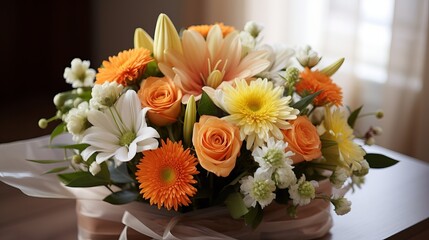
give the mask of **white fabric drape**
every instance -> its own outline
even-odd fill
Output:
[[[425,138],[428,133],[429,108],[425,101],[424,94],[429,87],[429,74],[424,72],[429,62],[427,38],[428,12],[429,2],[424,0],[352,0],[348,1],[334,0],[267,0],[263,1],[255,0],[217,0],[206,2],[202,22],[208,23],[221,22],[241,28],[248,20],[254,20],[264,25],[264,41],[272,43],[285,43],[291,46],[309,44],[323,56],[322,67],[341,57],[345,57],[346,61],[340,71],[333,76],[333,80],[343,88],[345,105],[356,108],[364,103],[364,112],[372,112],[383,109],[385,117],[381,120],[371,117],[361,118],[356,129],[363,135],[369,126],[381,126],[384,130],[382,135],[376,138],[379,145],[429,161],[429,151],[425,151]]]

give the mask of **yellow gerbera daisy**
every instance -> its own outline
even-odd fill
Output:
[[[223,87],[223,99],[220,99],[223,109],[230,115],[223,118],[236,125],[240,128],[240,135],[242,140],[246,140],[246,145],[247,149],[263,145],[271,137],[281,140],[284,138],[280,129],[287,129],[292,125],[286,120],[295,120],[300,111],[289,106],[291,100],[290,96],[284,97],[283,94],[284,89],[281,87],[274,87],[273,83],[265,79],[259,79],[251,81],[249,85],[245,79],[235,80],[235,86],[227,84]]]
[[[328,161],[339,161],[338,163],[343,165],[343,166],[351,169],[352,171],[359,170],[361,167],[360,163],[363,159],[365,152],[360,146],[353,141],[354,140],[353,129],[348,125],[347,120],[343,113],[338,109],[331,111],[329,107],[325,107],[325,115],[324,120],[321,126],[322,128],[322,134],[321,139],[333,141],[337,143],[337,146],[331,146],[326,149],[322,149],[323,155]]]
[[[169,210],[172,208],[177,211],[179,206],[188,206],[191,202],[189,198],[195,195],[197,189],[191,185],[197,182],[192,175],[198,174],[196,167],[198,160],[191,154],[189,149],[184,150],[181,143],[174,143],[167,139],[167,142],[162,141],[162,146],[157,149],[144,152],[144,156],[137,166],[136,178],[140,184],[141,193],[145,199],[150,199],[150,204],[157,204],[159,209],[163,206]]]
[[[96,76],[96,84],[102,84],[107,81],[108,82],[112,82],[116,81],[118,83],[126,86],[135,82],[141,75],[145,70],[148,63],[153,60],[150,55],[150,51],[144,48],[139,48],[120,52],[117,56],[109,57],[109,61],[103,61],[103,67],[98,69],[98,72]]]

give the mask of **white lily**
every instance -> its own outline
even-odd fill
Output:
[[[139,152],[157,148],[159,135],[157,131],[152,127],[148,127],[145,118],[148,108],[141,109],[141,104],[135,91],[129,90],[119,98],[115,105],[103,111],[91,110],[88,113],[88,120],[93,126],[85,130],[82,142],[90,145],[81,154],[84,160],[88,160],[92,154],[97,153],[96,162],[100,164],[112,157],[116,160],[123,162],[129,161]]]

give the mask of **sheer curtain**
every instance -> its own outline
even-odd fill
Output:
[[[425,150],[426,144],[425,138],[429,133],[428,123],[429,117],[429,108],[424,97],[429,88],[429,74],[427,68],[429,61],[427,35],[429,2],[424,0],[351,0],[347,1],[335,0],[267,0],[263,1],[253,0],[241,0],[235,1],[218,0],[207,2],[204,6],[204,21],[208,23],[218,21],[241,28],[247,20],[254,20],[264,25],[264,40],[271,43],[280,42],[293,46],[307,44],[323,55],[322,66],[344,56],[346,60],[340,71],[333,76],[334,80],[344,89],[344,103],[354,109],[364,103],[364,112],[374,112],[382,108],[385,117],[379,120],[374,117],[363,117],[357,127],[358,132],[363,133],[367,130],[364,126],[381,126],[385,132],[377,139],[377,144],[425,160],[429,161],[429,151]]]

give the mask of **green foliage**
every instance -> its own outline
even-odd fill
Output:
[[[370,168],[384,168],[392,166],[399,162],[396,160],[381,154],[380,154],[369,153],[365,155],[365,158],[369,164]]]
[[[50,141],[51,143],[53,139],[59,135],[65,132],[66,132],[66,124],[67,123],[63,122],[61,123],[55,127],[55,128],[52,132],[50,137]]]
[[[292,105],[292,107],[301,111],[303,111],[307,106],[313,102],[314,98],[318,96],[321,92],[322,91],[319,91],[312,94],[306,96],[301,99],[297,102]]]
[[[112,204],[117,205],[129,203],[136,200],[137,199],[139,195],[138,192],[127,190],[121,190],[123,191],[115,192],[113,193],[103,199],[103,201],[105,201]]]
[[[126,164],[122,164],[117,167],[116,168],[113,164],[108,167],[110,173],[110,177],[113,183],[129,183],[134,182],[135,179],[134,179],[130,176],[128,172],[127,166]]]
[[[107,167],[107,164],[105,162],[99,165],[101,169],[100,172],[94,176],[90,173],[88,172],[79,171],[81,172],[76,172],[60,174],[58,176],[61,181],[67,186],[72,187],[89,187],[106,185],[110,184],[110,176],[109,171]]]
[[[248,213],[244,216],[244,218],[246,225],[247,225],[254,229],[259,225],[263,218],[263,211],[259,204],[258,203],[255,207],[250,209]]]
[[[29,161],[41,164],[51,164],[56,163],[67,162],[67,160],[31,160],[27,159],[27,161]]]
[[[225,201],[225,203],[233,219],[238,219],[249,212],[249,209],[246,207],[242,197],[240,193],[236,192],[230,194],[229,195]]]
[[[69,145],[50,145],[47,147],[52,148],[56,149],[54,148],[67,149],[74,149],[79,151],[80,152],[82,151],[90,145],[87,144],[73,144]]]
[[[200,116],[205,115],[217,116],[217,107],[210,98],[207,94],[208,93],[203,92],[200,100],[199,101],[198,107],[197,109],[198,113]]]
[[[67,166],[64,167],[58,167],[45,172],[43,173],[46,174],[57,173],[62,172],[70,168]]]
[[[353,128],[354,128],[355,123],[358,117],[360,112],[363,107],[363,105],[353,111],[348,118],[347,122],[350,127]]]

